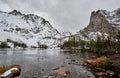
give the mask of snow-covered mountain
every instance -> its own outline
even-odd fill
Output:
[[[11,11],[13,12],[4,12],[0,11],[0,42],[7,42],[7,39],[21,43],[25,43],[28,47],[35,46],[37,47],[39,42],[39,44],[44,44],[49,46],[57,44],[57,39],[58,39],[63,36],[54,28],[52,26],[48,21],[41,17],[33,14],[23,14],[20,12],[16,10]],[[12,46],[12,43],[9,42],[8,44],[11,46]]]
[[[95,39],[99,36],[104,37],[106,37],[110,35],[110,36],[115,37],[118,33],[119,30],[120,32],[120,8],[117,9],[111,12],[109,11],[103,10],[93,11],[91,14],[90,21],[88,26],[82,30],[81,30],[75,35],[77,39],[82,38],[80,39],[86,40]]]

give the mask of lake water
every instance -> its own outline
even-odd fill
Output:
[[[91,55],[90,53],[86,52],[81,52],[77,53],[79,52],[74,53],[67,51],[66,51],[59,49],[27,49],[15,50],[7,49],[5,50],[1,49],[0,52],[0,66],[7,65],[19,64],[20,65],[22,69],[21,74],[18,78],[41,78],[46,75],[49,75],[53,70],[53,69],[62,67],[66,68],[70,72],[68,77],[66,78],[90,78],[88,77],[93,75],[92,74],[91,72],[87,70],[87,68],[83,66],[84,60],[89,59]],[[74,61],[77,61],[77,63],[74,63]]]

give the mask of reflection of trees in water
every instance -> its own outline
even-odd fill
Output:
[[[75,57],[74,56],[78,58],[82,58],[84,60],[85,59],[89,59],[90,57],[96,55],[94,53],[88,52],[83,52],[79,50],[65,50],[67,51],[62,51],[66,54],[70,54],[71,57]],[[78,56],[80,57],[77,57]]]
[[[0,51],[0,54],[7,54],[7,51]]]

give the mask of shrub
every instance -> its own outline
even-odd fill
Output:
[[[8,46],[6,42],[1,42],[0,47],[1,48],[10,48],[10,46]]]
[[[18,46],[19,47],[27,48],[27,45],[25,43],[21,43],[14,41],[10,39],[7,39],[7,42],[10,42],[14,44],[14,48]]]
[[[103,56],[98,58],[97,58],[93,60],[87,60],[86,62],[92,65],[93,66],[98,67],[103,69],[108,70],[114,71],[115,70],[115,66],[114,65],[107,57]]]
[[[107,57],[103,56],[101,57],[100,57],[96,59],[93,60],[92,65],[97,66],[99,66],[101,63],[106,61],[107,59]]]
[[[78,41],[68,41],[64,42],[64,44],[59,46],[62,48],[69,47],[69,48],[73,47],[77,47],[80,46],[80,42]]]
[[[102,62],[99,67],[104,68],[102,69],[114,71],[115,70],[115,66],[114,65],[110,60],[105,60],[107,61]]]
[[[107,56],[108,55],[110,51],[105,49],[103,50],[99,50],[99,54],[102,55]]]
[[[48,48],[48,46],[44,44],[41,44],[39,41],[38,44],[38,48],[46,48],[44,49]]]
[[[7,39],[7,42],[12,42],[12,40],[11,39]]]
[[[41,44],[41,46],[40,44],[38,48],[48,48],[48,46],[47,45]]]
[[[20,47],[27,48],[27,45],[24,43],[22,43],[14,42],[14,47],[18,47],[16,46]]]

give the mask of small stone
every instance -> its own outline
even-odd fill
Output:
[[[107,71],[105,72],[111,75],[114,75],[114,72],[110,71]]]
[[[96,56],[92,56],[92,58],[96,58]]]
[[[58,66],[57,68],[53,68],[53,70],[58,70],[59,68]]]
[[[72,64],[70,62],[67,64]]]
[[[69,57],[66,57],[66,59],[69,59]]]
[[[69,71],[65,68],[61,68],[54,70],[53,73],[54,74],[63,75],[61,76],[66,76],[68,72]]]
[[[48,76],[46,75],[41,78],[48,78]]]
[[[92,69],[89,68],[86,70],[90,71]]]
[[[82,71],[85,73],[88,71],[84,70]]]
[[[77,60],[70,60],[75,62]]]
[[[48,78],[53,78],[53,76],[49,76]]]
[[[91,76],[88,78],[95,78],[95,76]]]
[[[64,77],[67,76],[66,72],[65,74],[64,72]]]
[[[96,75],[101,76],[105,73],[102,72],[98,72],[100,73],[96,73]]]
[[[64,67],[64,65],[61,65],[61,67]]]
[[[41,70],[44,71],[44,69]]]
[[[120,74],[118,74],[119,78],[120,78]]]

